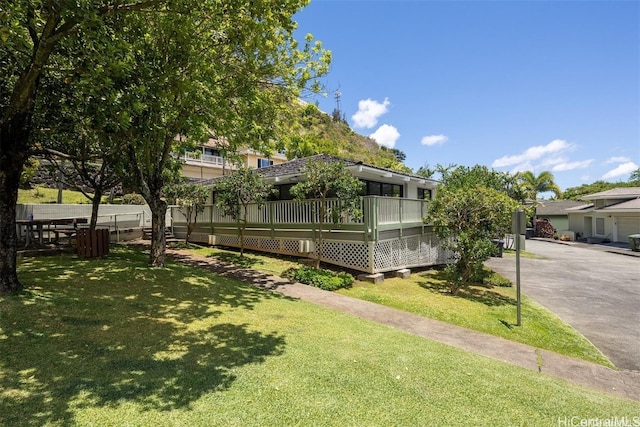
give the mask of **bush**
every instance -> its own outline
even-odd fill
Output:
[[[132,205],[144,205],[147,203],[146,202],[143,196],[139,194],[135,193],[131,193],[123,196],[123,200],[122,202],[123,204]]]
[[[319,269],[308,267],[299,267],[301,268],[287,270],[285,273],[285,277],[305,284],[329,291],[333,291],[342,288],[350,287],[355,280],[351,274],[343,272],[335,273],[329,270]]]

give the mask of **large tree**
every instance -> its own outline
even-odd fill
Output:
[[[154,0],[125,3],[117,1],[36,2],[17,0],[0,7],[0,62],[3,70],[0,87],[0,293],[13,292],[21,287],[16,274],[16,253],[15,210],[20,174],[33,146],[34,111],[48,106],[38,102],[40,89],[48,82],[57,79],[90,81],[97,90],[112,89],[111,96],[95,100],[104,103],[115,102],[122,113],[121,120],[112,120],[111,137],[129,144],[122,152],[134,182],[151,207],[154,221],[150,261],[153,266],[164,263],[164,202],[160,197],[177,134],[196,140],[203,135],[207,126],[228,137],[232,147],[242,141],[254,146],[266,145],[271,141],[286,100],[293,99],[308,82],[327,70],[329,55],[309,37],[302,49],[292,36],[296,26],[291,17],[306,4],[307,0],[287,0],[274,3],[246,1],[222,2],[213,0],[177,2]],[[79,40],[90,54],[92,68],[73,66],[82,59],[73,43]],[[67,66],[72,78],[58,71]],[[124,88],[110,82],[127,83]]]
[[[112,80],[128,82],[118,98],[130,116],[130,125],[116,129],[116,137],[125,144],[124,157],[127,171],[136,190],[145,198],[152,212],[152,232],[150,264],[158,267],[164,265],[165,249],[164,237],[166,202],[162,197],[163,186],[176,180],[179,169],[173,155],[181,145],[200,142],[207,139],[212,131],[225,138],[227,152],[233,152],[243,144],[267,154],[273,150],[289,105],[308,87],[312,89],[317,77],[326,72],[330,54],[308,35],[303,46],[292,37],[296,26],[291,17],[307,2],[303,0],[289,0],[278,4],[257,2],[249,0],[221,3],[214,1],[185,1],[167,8],[165,13],[148,16],[131,15],[122,21],[128,31],[119,33],[119,42],[131,53],[123,57],[124,66],[116,67]]]
[[[51,70],[55,70],[58,59],[67,57],[67,65],[73,56],[61,48],[61,43],[67,39],[76,37],[80,32],[91,32],[102,26],[104,18],[151,8],[163,2],[154,0],[125,3],[118,1],[98,1],[84,0],[55,2],[51,1],[34,2],[29,0],[13,0],[0,3],[0,63],[3,71],[0,77],[0,294],[12,292],[21,288],[16,271],[16,251],[17,239],[15,223],[16,206],[20,175],[33,147],[33,118],[40,89],[51,76]]]

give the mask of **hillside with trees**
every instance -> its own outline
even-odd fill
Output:
[[[333,116],[321,111],[315,104],[307,103],[301,103],[293,107],[295,120],[289,135],[281,143],[280,149],[285,149],[289,159],[305,157],[317,154],[327,154],[362,162],[376,166],[404,172],[411,172],[411,169],[403,165],[404,153],[398,150],[379,146],[376,141],[353,131],[345,121],[335,114]]]

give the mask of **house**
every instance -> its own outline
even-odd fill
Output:
[[[574,208],[578,206],[584,206],[583,202],[571,200],[538,200],[536,208],[536,218],[539,220],[546,220],[552,224],[554,230],[558,232],[569,230],[569,223],[568,214],[566,210],[570,208]]]
[[[567,209],[569,224],[569,229],[582,238],[590,242],[603,241],[622,242],[627,243],[629,235],[640,233],[640,187],[621,187],[581,197],[581,200],[589,202],[580,206]]]
[[[448,255],[441,247],[432,227],[424,223],[428,203],[434,194],[437,182],[417,175],[402,173],[354,161],[346,160],[327,155],[318,155],[261,168],[259,172],[276,188],[276,198],[261,209],[254,205],[249,207],[249,223],[245,233],[245,247],[249,249],[289,255],[313,257],[316,252],[315,245],[317,229],[317,219],[312,204],[320,202],[313,200],[302,202],[294,201],[290,193],[291,186],[304,179],[304,168],[307,161],[320,162],[330,162],[343,161],[347,169],[364,183],[365,192],[361,199],[363,215],[361,219],[346,218],[339,224],[325,224],[322,261],[368,273],[377,273],[446,263]],[[228,217],[223,217],[214,205],[210,204],[197,219],[197,227],[192,236],[192,240],[223,246],[239,247],[239,228],[237,222]],[[181,216],[176,212],[172,212],[175,235],[183,237],[186,224],[180,222]],[[201,184],[210,185],[214,180],[204,180]],[[337,202],[330,199],[329,204]]]
[[[198,180],[204,180],[219,177],[227,174],[241,166],[256,168],[260,168],[283,163],[287,161],[286,155],[279,153],[275,153],[269,156],[266,156],[250,148],[243,148],[237,152],[237,159],[231,159],[224,156],[222,148],[224,144],[220,139],[212,136],[209,140],[192,150],[184,151],[177,156],[182,160],[182,175],[188,178]]]

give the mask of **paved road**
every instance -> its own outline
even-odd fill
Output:
[[[640,371],[640,257],[636,257],[605,252],[590,245],[570,245],[538,240],[526,240],[526,251],[544,257],[544,259],[533,259],[521,257],[521,291],[553,312],[584,335],[620,369]],[[515,255],[505,255],[505,258],[492,258],[487,263],[489,267],[515,282]]]

